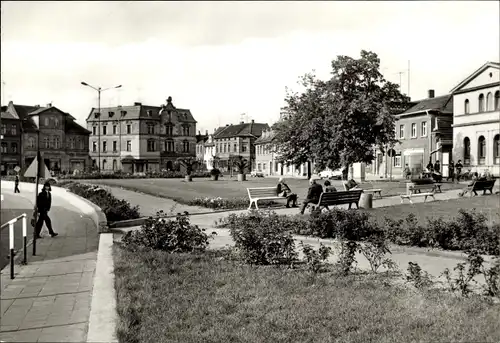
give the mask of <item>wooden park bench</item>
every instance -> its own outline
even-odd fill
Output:
[[[276,187],[261,187],[259,188],[247,188],[248,196],[249,196],[250,204],[248,210],[252,209],[252,204],[255,204],[255,209],[259,209],[258,206],[257,202],[260,200],[276,200],[280,199],[283,200],[287,200],[287,198],[285,197],[281,197],[276,194]]]
[[[317,204],[312,203],[308,205],[314,209],[316,208],[320,210],[324,208],[328,208],[329,206],[347,204],[349,205],[349,209],[351,209],[352,204],[356,204],[356,208],[359,208],[359,201],[363,190],[350,190],[352,191],[334,192],[322,193]]]
[[[430,195],[435,201],[434,193],[435,194],[437,186],[433,183],[424,184],[416,185],[412,183],[406,183],[407,190],[406,194],[400,194],[401,199],[401,203],[404,203],[404,199],[408,199],[411,204],[413,205],[412,198],[424,196],[424,203]]]
[[[467,190],[470,194],[471,198],[473,194],[477,196],[477,191],[483,191],[483,195],[487,195],[486,194],[487,189],[491,194],[493,194],[492,192],[496,179],[491,179],[493,180],[476,180],[472,185],[468,186],[467,185]]]
[[[379,198],[382,198],[381,193],[382,189],[363,189],[359,188],[358,189],[359,185],[349,191],[361,190],[366,193],[371,193],[378,194]],[[345,191],[348,191],[347,187],[345,182],[342,182],[343,186]]]

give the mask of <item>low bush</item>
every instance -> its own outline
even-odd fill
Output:
[[[417,289],[421,289],[430,287],[433,283],[430,274],[422,269],[418,264],[410,261],[407,270],[408,274],[406,276],[406,282],[413,284]]]
[[[100,173],[96,172],[88,172],[76,174],[75,175],[71,174],[63,175],[59,176],[60,179],[71,179],[76,180],[89,179],[87,180],[96,179],[135,179],[158,178],[184,178],[186,174],[179,171],[168,171],[150,171],[142,173],[136,173],[134,174],[121,171],[111,172],[113,173],[103,172]],[[191,173],[191,177],[204,178],[210,177],[210,173],[206,171],[197,171]]]
[[[248,215],[233,216],[226,224],[235,243],[235,248],[239,250],[242,257],[248,264],[263,265],[277,265],[282,264],[291,265],[296,261],[297,256],[294,239],[290,230],[282,226],[283,221],[281,217],[272,212],[266,213],[260,213],[256,211],[251,211]],[[241,218],[245,218],[244,225],[241,225]]]
[[[248,208],[248,199],[243,197],[239,198],[232,198],[210,197],[206,197],[202,198],[198,197],[191,200],[186,201],[186,205],[204,207],[217,210],[245,209]],[[268,200],[259,202],[259,206],[268,207],[276,204],[276,202]]]
[[[306,265],[308,270],[314,273],[318,273],[321,269],[323,265],[330,255],[332,251],[331,247],[327,247],[320,243],[320,247],[316,250],[310,245],[302,243],[301,241],[300,245],[304,254],[305,258]]]
[[[436,219],[428,219],[427,225],[420,225],[414,214],[409,214],[406,220],[402,220],[396,221],[389,218],[385,218],[385,236],[392,242],[396,244],[423,247],[428,247],[439,248],[447,250],[463,250],[467,251],[473,249],[482,254],[496,255],[500,255],[500,224],[495,224],[489,227],[487,224],[487,219],[484,214],[474,210],[468,211],[460,209],[457,216],[452,220],[446,221],[440,218]]]
[[[108,191],[100,186],[77,183],[70,183],[64,186],[70,191],[90,201],[100,207],[106,216],[109,223],[110,222],[125,220],[140,218],[139,207],[137,206],[133,207],[125,200],[121,200],[116,198]]]
[[[200,228],[196,225],[191,225],[189,220],[188,213],[184,212],[183,214],[177,214],[175,220],[171,220],[163,218],[157,218],[149,217],[141,227],[141,229],[127,232],[122,239],[123,244],[130,249],[143,248],[147,248],[164,251],[170,253],[188,253],[205,251],[209,244],[209,240],[211,236],[205,233],[205,229]],[[158,211],[157,217],[163,216],[163,211]]]

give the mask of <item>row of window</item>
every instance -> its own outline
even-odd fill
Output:
[[[147,152],[153,152],[157,151],[157,141],[152,139],[147,141]],[[173,141],[164,141],[163,147],[163,151],[170,152],[174,152],[175,146]],[[182,152],[186,153],[190,152],[190,143],[187,141],[182,141]],[[118,141],[112,141],[112,152],[118,152]],[[128,140],[126,142],[126,151],[129,152],[132,150],[132,141]],[[107,141],[102,141],[102,152],[108,152],[108,146]],[[97,145],[98,143],[94,141],[92,144],[92,151],[97,153]]]
[[[10,127],[10,131],[9,131],[11,135],[17,135],[17,125],[15,124],[11,124]],[[6,135],[7,133],[7,126],[6,124],[2,124],[1,127],[1,133],[2,135]]]
[[[9,147],[7,142],[2,142],[1,145],[1,150],[2,154],[11,153],[18,153],[18,144],[15,142],[11,142],[10,146],[10,150],[9,152]]]
[[[61,149],[61,144],[59,136],[46,136],[42,138],[41,148],[48,149]],[[80,138],[76,139],[72,137],[67,140],[66,148],[71,149],[76,149],[85,150],[85,143],[84,139]],[[28,139],[27,148],[32,149],[36,149],[36,141],[34,137],[29,137]]]
[[[427,135],[427,122],[425,121],[420,123],[420,136],[422,137],[426,137]],[[417,123],[412,123],[411,126],[411,138],[416,138],[418,137],[417,128]],[[399,127],[399,138],[404,140],[405,136],[405,126],[406,125],[402,124]]]
[[[233,144],[233,148],[231,152],[231,143],[216,143],[215,147],[216,149],[216,153],[232,153],[230,152],[239,153],[244,153],[248,151],[248,147],[246,143],[241,144],[241,151],[238,151],[239,144],[235,143]]]
[[[165,125],[165,130],[166,128],[165,134],[171,136],[173,135],[173,130],[174,126],[172,125]],[[155,133],[155,125],[147,125],[147,134],[154,135]],[[190,130],[189,126],[183,126],[182,129],[182,135],[185,136],[189,136],[190,134]],[[118,132],[118,126],[113,124],[112,129],[112,134],[117,136]],[[107,126],[103,124],[102,129],[102,135],[107,135],[108,133]],[[128,124],[126,126],[126,134],[130,134],[132,133],[131,126],[132,125]],[[93,126],[92,131],[93,135],[97,135],[97,126]]]
[[[487,148],[486,140],[484,136],[480,136],[478,139],[477,156],[477,162],[480,166],[486,164]],[[500,164],[500,135],[496,134],[493,139],[493,164]],[[463,143],[463,159],[465,165],[469,165],[471,157],[471,143],[469,138],[465,136]]]
[[[487,111],[500,110],[500,91],[496,91],[493,100],[493,96],[491,92],[487,94],[486,98],[482,92],[478,98],[478,103],[477,112],[483,112]],[[470,111],[470,103],[469,99],[465,99],[464,104],[464,113],[469,115]]]
[[[273,150],[270,145],[264,144],[266,145],[256,145],[256,154],[259,155],[269,154],[273,152]]]

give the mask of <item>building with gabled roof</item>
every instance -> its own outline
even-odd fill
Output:
[[[38,142],[38,128],[33,118],[38,115],[40,130],[40,149],[45,163],[50,170],[57,173],[62,171],[71,172],[75,170],[83,171],[89,165],[88,144],[88,139],[90,132],[78,124],[73,116],[50,104],[44,107],[38,105],[34,106],[21,105],[15,104],[11,101],[5,108],[5,115],[1,117],[8,116],[18,119],[19,130],[15,132],[20,142],[19,151],[20,157],[19,165],[24,171],[36,157]]]
[[[500,62],[487,62],[454,87],[451,91],[453,98],[454,113],[453,122],[453,154],[455,161],[461,160],[465,169],[480,172],[488,170],[496,176],[500,176]]]
[[[99,167],[103,172],[120,170],[131,173],[139,173],[149,171],[158,171],[162,169],[173,170],[176,159],[180,157],[196,157],[196,122],[190,110],[175,107],[172,102],[172,98],[168,97],[166,104],[158,106],[150,106],[137,102],[130,106],[121,106],[101,108],[100,113],[98,108],[92,108],[87,119],[87,128],[91,130],[90,141],[90,155],[94,166]]]
[[[213,142],[215,146],[215,153],[219,160],[219,169],[230,171],[230,159],[237,156],[241,156],[250,162],[250,169],[255,169],[255,141],[261,136],[263,131],[269,130],[269,125],[266,123],[256,123],[252,119],[249,123],[241,122],[235,125],[231,124],[217,128],[213,135]]]

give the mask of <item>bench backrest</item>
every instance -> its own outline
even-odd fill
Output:
[[[412,192],[410,191],[417,190],[434,190],[436,186],[435,184],[422,184],[416,185],[412,183],[407,183],[407,192],[408,194]]]
[[[259,188],[247,188],[249,198],[256,198],[273,197],[277,197],[276,188],[277,187],[263,187]]]
[[[322,193],[319,200],[319,206],[324,206],[340,204],[358,203],[362,192],[362,190],[354,190],[352,191],[346,191],[334,192]]]
[[[496,181],[496,179],[492,179],[494,180],[477,180],[474,182],[473,189],[478,190],[489,189],[493,187]]]

